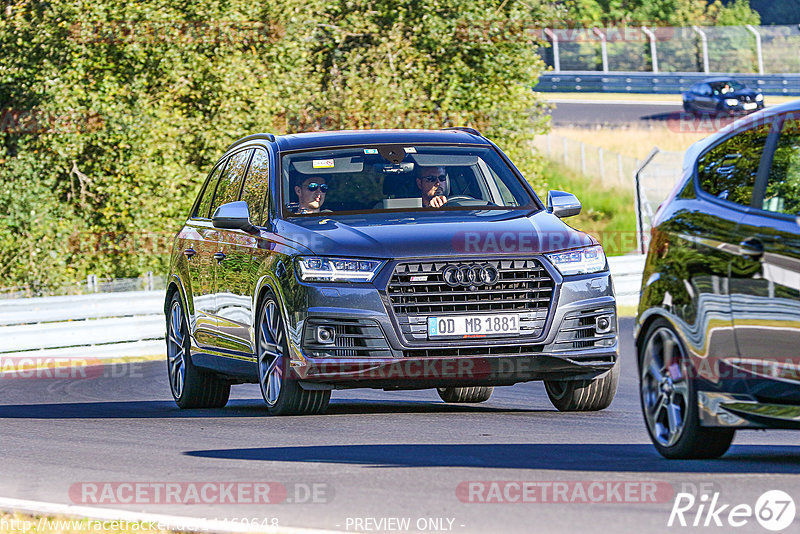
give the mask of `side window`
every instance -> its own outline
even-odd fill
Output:
[[[219,177],[227,163],[227,159],[217,165],[213,173],[207,181],[203,191],[201,200],[198,204],[196,211],[192,215],[192,217],[207,218],[209,217],[209,212]]]
[[[800,214],[800,119],[788,119],[784,123],[774,155],[768,178],[762,209],[774,212],[795,215]]]
[[[266,199],[269,183],[269,159],[268,152],[262,148],[256,149],[246,178],[242,195],[242,200],[246,201],[248,205],[252,222],[256,225],[261,225],[263,221],[263,212],[266,208]]]
[[[249,149],[237,153],[231,156],[227,166],[220,176],[210,211],[211,217],[218,207],[224,204],[238,200],[247,165],[253,150]]]
[[[718,198],[747,206],[751,203],[755,181],[763,151],[771,126],[767,124],[737,134],[721,143],[707,152],[698,160],[697,171],[698,183],[701,189]]]
[[[706,96],[711,96],[712,94],[712,90],[711,86],[707,84],[703,84],[701,94],[702,94]]]

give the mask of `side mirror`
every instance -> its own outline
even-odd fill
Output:
[[[555,190],[550,190],[547,196],[547,211],[560,218],[563,218],[578,215],[581,211],[582,205],[575,195],[566,192]]]
[[[250,221],[248,204],[244,201],[237,201],[224,204],[218,207],[215,212],[212,219],[212,223],[214,227],[222,229],[238,229],[250,233],[254,232],[256,228]]]

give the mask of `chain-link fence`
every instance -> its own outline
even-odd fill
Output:
[[[557,72],[584,71],[619,72],[691,73],[696,72],[780,74],[800,72],[800,29],[797,25],[690,27],[624,27],[560,29],[547,29],[542,31],[540,37],[546,45],[541,49],[542,58]]]
[[[50,296],[78,295],[96,293],[110,293],[134,291],[145,291],[162,290],[166,288],[166,277],[162,275],[155,275],[150,271],[143,276],[136,278],[100,278],[95,275],[90,275],[84,280],[52,288],[37,288],[28,286],[0,288],[0,300]]]
[[[668,197],[683,174],[682,170],[684,153],[679,152],[662,151],[655,147],[634,174],[634,180],[636,197],[635,201],[637,224],[637,245],[640,252],[645,253],[649,246],[650,231],[652,219],[662,202]]]
[[[550,159],[578,172],[587,177],[600,182],[605,187],[609,188],[614,187],[631,189],[633,183],[631,179],[641,162],[637,159],[566,137],[551,133],[546,135],[536,137],[533,145]]]

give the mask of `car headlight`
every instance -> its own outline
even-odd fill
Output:
[[[763,94],[757,94],[755,98],[755,100],[759,102],[764,100]]]
[[[725,99],[725,101],[726,105],[731,106],[731,107],[736,106],[739,104],[739,100],[737,99]]]
[[[299,278],[303,281],[344,282],[370,282],[380,269],[384,262],[380,260],[369,260],[354,258],[305,257],[304,257],[297,259]]]
[[[602,246],[598,245],[559,253],[547,254],[547,258],[555,265],[562,275],[567,275],[584,274],[598,272],[604,270],[606,266],[606,258]]]

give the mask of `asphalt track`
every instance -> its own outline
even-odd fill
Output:
[[[683,110],[679,96],[665,96],[665,102],[659,103],[643,103],[623,101],[579,101],[559,100],[552,103],[551,119],[553,126],[568,126],[591,127],[630,125],[653,125],[662,124],[672,120],[678,120]],[[675,99],[674,105],[669,103],[669,99]]]
[[[667,526],[676,491],[719,493],[719,503],[753,505],[765,490],[782,489],[800,503],[800,434],[786,431],[740,432],[729,454],[717,461],[665,461],[650,446],[640,414],[631,337],[632,319],[622,319],[622,376],[618,394],[610,409],[597,413],[560,414],[553,409],[540,382],[496,389],[491,401],[478,405],[444,405],[432,390],[401,392],[358,390],[334,392],[329,412],[325,416],[272,418],[266,415],[257,386],[237,386],[228,407],[218,410],[180,411],[171,400],[163,361],[120,365],[84,379],[0,379],[0,450],[2,454],[1,497],[70,504],[80,503],[85,483],[129,482],[144,485],[166,482],[196,483],[273,482],[287,489],[286,498],[275,504],[247,504],[247,498],[236,498],[237,504],[166,504],[106,502],[103,507],[204,518],[276,520],[281,526],[308,527],[347,531],[404,531],[405,517],[411,531],[488,532],[599,532],[630,533],[690,531],[731,532],[731,527],[684,528]],[[636,497],[604,493],[611,502],[588,503],[576,493],[562,494],[557,503],[474,503],[456,490],[471,481],[577,482],[569,488],[586,487],[591,481],[636,488],[640,482],[657,483],[656,502],[635,503]],[[736,532],[767,532],[752,518]],[[798,532],[799,516],[785,532]],[[474,498],[490,495],[490,484]],[[690,525],[697,507],[685,516]]]

